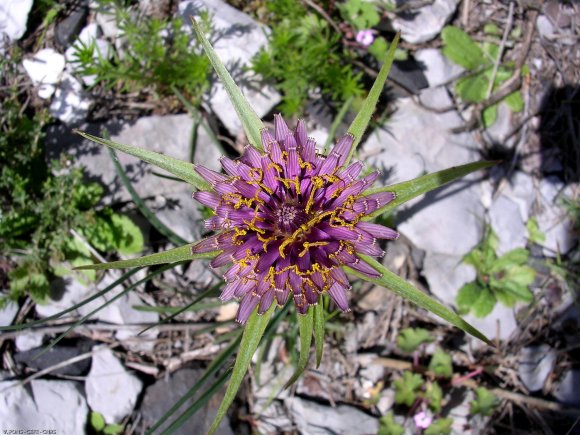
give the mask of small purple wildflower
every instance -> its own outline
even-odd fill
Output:
[[[414,420],[416,427],[422,429],[426,429],[430,426],[432,422],[432,418],[425,412],[423,411],[418,413],[414,416]]]
[[[361,219],[394,199],[394,193],[383,192],[362,196],[378,177],[377,171],[359,179],[363,165],[359,161],[343,167],[353,143],[353,136],[348,134],[340,138],[327,157],[316,154],[315,140],[308,138],[304,122],[299,120],[295,131],[291,132],[281,116],[276,115],[274,136],[265,128],[262,133],[263,154],[251,146],[246,147],[242,156],[235,161],[222,156],[221,164],[227,176],[198,165],[195,170],[212,185],[214,192],[203,191],[194,193],[194,198],[214,211],[216,215],[205,221],[206,228],[220,232],[201,241],[191,249],[195,253],[221,251],[210,263],[211,267],[218,267],[233,263],[224,276],[226,283],[220,297],[224,301],[242,297],[236,320],[244,324],[258,304],[258,313],[266,312],[275,300],[282,307],[292,293],[298,313],[305,314],[309,306],[317,304],[320,294],[327,292],[341,310],[349,311],[346,291],[350,288],[347,277],[341,266],[346,265],[370,277],[381,276],[371,267],[358,259],[357,253],[381,257],[384,253],[377,244],[377,239],[396,239],[399,233],[387,227],[363,221]]]
[[[366,47],[370,46],[374,41],[374,38],[373,31],[369,29],[365,29],[358,32],[357,33],[355,39],[358,43]]]

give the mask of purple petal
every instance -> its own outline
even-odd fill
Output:
[[[242,300],[240,304],[236,318],[236,321],[241,324],[245,324],[252,313],[254,309],[260,300],[260,298],[252,293],[247,293]]]
[[[307,283],[304,286],[304,293],[307,303],[311,305],[314,305],[318,303],[319,295],[319,294],[313,286]]]
[[[213,186],[217,183],[222,182],[222,183],[228,180],[228,177],[225,176],[202,166],[195,165],[194,169],[201,177]]]
[[[354,138],[351,134],[346,134],[345,136],[341,137],[333,148],[330,153],[336,155],[338,159],[338,166],[342,166],[346,160],[347,157],[351,149],[353,144]]]
[[[294,135],[296,141],[300,149],[305,145],[308,138],[307,136],[307,132],[306,127],[304,121],[300,119],[297,123]]]
[[[353,246],[357,252],[363,254],[371,256],[380,257],[384,256],[385,252],[380,248],[376,242],[374,238],[372,243],[356,242],[353,243]]]
[[[261,137],[262,145],[265,151],[270,152],[271,152],[271,148],[272,144],[275,140],[273,135],[271,134],[269,130],[264,128],[261,132]]]
[[[235,291],[235,292],[234,296],[239,298],[244,296],[248,293],[253,291],[256,286],[256,282],[252,280],[247,280],[241,279],[241,284]]]
[[[219,206],[222,200],[220,195],[212,192],[203,191],[193,192],[193,198],[197,201],[206,206],[214,210]]]
[[[261,163],[261,154],[252,146],[249,145],[244,148],[244,152],[240,159],[241,161],[245,163],[249,166],[255,168],[260,168],[261,166],[260,161]]]
[[[282,241],[275,241],[267,245],[267,252],[261,254],[256,266],[256,272],[261,273],[267,271],[268,269],[280,256],[278,248],[281,245]]]
[[[309,306],[304,295],[302,293],[298,293],[294,292],[293,296],[295,305],[296,307],[296,311],[300,314],[306,314]]]
[[[399,237],[399,233],[392,229],[378,224],[366,222],[358,222],[355,226],[360,229],[368,233],[376,238],[383,239],[396,239]]]
[[[337,173],[337,176],[349,183],[356,181],[357,178],[362,170],[363,166],[362,162],[357,161],[351,164],[345,169],[342,170]]]
[[[347,264],[347,266],[364,274],[368,276],[369,277],[376,278],[381,276],[382,275],[365,262],[360,260],[358,257],[355,261],[355,262]]]
[[[334,283],[330,288],[328,292],[330,296],[337,306],[344,312],[350,311],[348,300],[345,287],[338,283]]]
[[[275,293],[274,289],[270,289],[261,297],[258,312],[258,314],[262,314],[268,310],[272,304],[274,300]]]
[[[310,138],[308,138],[301,148],[301,155],[303,160],[307,162],[314,163],[315,163],[316,157],[316,144],[314,140]]]
[[[346,227],[342,226],[331,226],[328,222],[324,222],[319,225],[319,229],[330,236],[336,240],[355,240],[360,236],[356,232]]]
[[[226,284],[223,288],[219,298],[223,301],[227,301],[232,299],[234,296],[236,291],[242,284],[241,280],[236,280],[234,281]]]
[[[274,114],[275,134],[275,139],[279,142],[280,142],[286,139],[291,133],[286,123],[280,114],[276,114],[275,116]]]

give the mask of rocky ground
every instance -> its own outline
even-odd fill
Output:
[[[481,242],[490,224],[498,237],[498,256],[517,248],[528,248],[537,275],[531,287],[535,301],[510,308],[498,303],[488,317],[464,316],[497,344],[495,348],[485,346],[380,287],[357,283],[351,295],[352,313],[336,315],[329,323],[324,360],[317,370],[313,364],[291,390],[282,388],[294,368],[285,339],[297,329],[287,324],[261,354],[260,368],[251,371],[235,405],[218,433],[377,434],[380,417],[391,411],[409,434],[417,431],[411,411],[396,404],[393,383],[405,369],[423,370],[438,346],[452,357],[455,376],[446,389],[443,414],[453,417],[453,433],[580,433],[579,358],[580,329],[576,280],[566,281],[546,265],[579,262],[577,225],[561,198],[578,201],[580,119],[577,111],[580,52],[576,2],[505,2],[434,0],[388,16],[393,28],[402,34],[402,44],[413,61],[398,65],[390,82],[388,117],[365,138],[359,157],[367,165],[382,170],[382,183],[392,184],[479,159],[497,159],[501,162],[488,172],[480,172],[416,200],[397,211],[394,224],[403,237],[386,245],[385,265],[452,308],[459,288],[476,278],[476,270],[461,260]],[[205,368],[227,344],[228,333],[239,328],[231,323],[215,325],[232,319],[236,308],[231,304],[189,311],[140,335],[142,328],[159,321],[167,312],[142,307],[181,307],[198,293],[220,282],[220,277],[201,262],[163,272],[94,314],[95,309],[121,292],[120,287],[58,320],[24,332],[1,332],[0,428],[55,429],[58,434],[77,434],[87,431],[89,411],[100,412],[108,424],[123,423],[125,433],[141,433],[153,424],[199,380]],[[208,126],[224,138],[224,150],[215,147],[209,134],[188,115],[131,103],[115,104],[112,116],[71,67],[68,47],[54,43],[24,56],[21,76],[58,121],[48,128],[46,145],[50,157],[67,151],[90,178],[108,187],[105,201],[132,213],[148,238],[149,252],[171,247],[135,209],[106,149],[72,134],[73,127],[98,135],[105,127],[113,140],[185,159],[190,159],[192,135],[197,132],[193,160],[216,170],[220,154],[238,152],[245,143],[240,124],[221,84],[213,83],[203,104]],[[530,73],[521,83],[524,109],[513,114],[503,102],[499,107],[497,121],[487,130],[474,123],[486,102],[467,106],[455,97],[452,80],[464,71],[442,55],[441,30],[450,21],[478,38],[485,23],[521,28],[522,35],[510,55],[529,66]],[[185,184],[159,177],[154,169],[127,155],[118,156],[136,191],[159,220],[188,242],[202,236],[202,213],[191,200],[191,189]],[[166,12],[187,17],[205,7],[214,13],[214,27],[223,35],[214,45],[226,65],[244,66],[267,40],[251,4],[236,8],[217,0],[176,2]],[[60,293],[46,305],[12,304],[0,312],[0,326],[51,316],[111,285],[122,273],[106,272],[96,285],[86,286],[73,276],[61,283]],[[118,33],[104,12],[82,6],[55,26],[53,38],[68,32],[67,41],[95,38],[99,47],[114,43]],[[281,97],[272,87],[243,86],[258,115],[270,122]],[[410,357],[395,344],[402,329],[421,326],[431,331],[436,340]],[[319,144],[325,141],[333,119],[320,101],[312,101],[305,120]],[[26,17],[32,1],[20,0],[19,16],[8,16],[0,6],[0,30],[14,41],[26,34]],[[471,416],[469,404],[477,387],[488,387],[501,401],[491,416]],[[217,394],[179,430],[185,434],[206,432],[221,400]],[[43,345],[83,315],[89,319],[48,352],[35,359]],[[529,223],[533,217],[544,240],[532,240]],[[131,278],[134,284],[146,275],[143,270]],[[155,8],[155,2],[142,1],[141,8]]]

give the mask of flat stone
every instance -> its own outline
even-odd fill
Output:
[[[269,31],[267,27],[259,23],[246,14],[220,0],[187,0],[179,2],[178,9],[179,16],[190,26],[190,16],[199,16],[201,10],[207,10],[212,17],[212,24],[215,32],[211,39],[215,51],[241,89],[249,103],[260,118],[266,115],[280,100],[280,95],[272,88],[261,83],[259,77],[245,74],[243,69],[267,42],[265,33]],[[217,81],[212,85],[207,102],[229,131],[235,136],[242,131],[242,125],[221,82]]]
[[[32,6],[33,0],[3,0],[0,6],[0,54],[3,54],[6,48],[4,39],[6,38],[10,41],[15,41],[21,38],[26,33],[28,16]]]
[[[488,141],[497,145],[504,149],[512,149],[516,142],[516,138],[513,134],[509,139],[508,137],[513,131],[512,119],[513,113],[506,103],[503,102],[498,105],[496,121],[486,129],[484,134],[486,135]]]
[[[462,73],[464,69],[460,66],[455,64],[442,54],[441,50],[433,48],[431,48],[417,50],[413,56],[419,63],[430,87],[434,87],[439,86]]]
[[[444,26],[451,18],[455,12],[459,0],[435,0],[430,4],[426,5],[414,10],[400,14],[392,20],[392,25],[395,30],[401,31],[401,38],[410,43],[416,44],[426,42],[432,39],[440,33]]]
[[[497,254],[501,256],[507,252],[516,248],[525,248],[527,241],[527,230],[518,205],[508,197],[502,194],[494,202],[489,211],[490,223],[493,230],[498,237],[499,243],[498,242]]]
[[[85,387],[88,403],[92,410],[102,414],[107,423],[118,423],[132,412],[142,388],[142,383],[138,378],[127,371],[111,350],[103,346],[98,346],[92,349],[97,352],[93,355],[91,369],[85,381]]]
[[[65,72],[62,79],[57,88],[50,106],[50,113],[56,118],[68,125],[75,125],[81,123],[86,119],[90,106],[92,102],[88,95],[85,93],[81,84],[75,77]]]
[[[67,16],[63,19],[58,21],[55,30],[55,42],[62,48],[66,48],[70,44],[81,29],[85,21],[88,14],[88,0],[84,0],[79,2],[75,2],[67,11]]]
[[[541,345],[537,346],[532,346],[524,348],[520,351],[519,357],[518,372],[521,381],[530,392],[533,392],[542,390],[548,377],[552,372],[553,367],[557,357],[556,353],[549,345]]]
[[[580,370],[574,369],[566,372],[566,373],[560,380],[553,394],[558,401],[567,405],[578,407],[580,404],[580,392],[578,388],[580,384]]]
[[[348,434],[372,434],[377,433],[379,425],[378,419],[367,414],[354,407],[346,405],[338,405],[334,408],[311,401],[305,400],[295,396],[285,399],[285,404],[291,415],[291,417],[295,424],[296,429],[301,433],[313,435]]]
[[[203,228],[203,218],[200,211],[201,204],[192,199],[191,192],[185,192],[183,191],[157,198],[156,203],[160,206],[151,208],[157,218],[177,235],[188,242],[192,242],[201,238],[201,231]]]
[[[43,370],[62,362],[78,356],[91,350],[93,342],[86,340],[75,340],[74,346],[66,345],[57,345],[41,355],[37,357],[39,349],[34,349],[22,352],[19,352],[14,355],[14,360],[18,363],[35,370]],[[50,373],[57,375],[80,376],[84,376],[89,372],[91,357],[87,358],[54,370]]]
[[[440,300],[448,305],[455,305],[455,298],[459,289],[465,284],[472,281],[476,278],[476,270],[471,266],[463,263],[463,257],[451,255],[426,252],[422,273],[425,277],[429,285],[429,291]]]
[[[4,307],[0,309],[0,326],[7,326],[11,325],[17,313],[18,313],[19,307],[15,302],[9,301]]]
[[[29,330],[25,330],[19,332],[15,339],[15,343],[16,347],[19,352],[27,351],[41,346],[44,338],[44,334],[42,333]]]
[[[65,67],[65,57],[61,54],[50,48],[39,50],[31,59],[24,59],[22,63],[24,68],[34,85],[38,87],[38,96],[43,99],[48,99],[55,93],[55,86],[60,80]]]
[[[71,381],[34,380],[28,385],[22,386],[16,381],[4,381],[0,383],[0,429],[7,430],[23,430],[23,434],[29,429],[52,430],[59,434],[84,434],[87,421],[88,407],[82,393],[80,383]]]
[[[168,411],[170,407],[187,393],[203,375],[203,370],[183,369],[173,373],[170,377],[158,380],[146,389],[141,406],[142,426],[143,432],[154,424]],[[177,435],[186,435],[207,433],[216,414],[224,393],[223,389],[210,399],[206,406],[198,411],[173,433]],[[233,435],[227,414],[215,433],[221,435]],[[199,397],[199,393],[186,401],[182,408],[174,415],[179,415]],[[170,422],[160,426],[159,431],[163,431],[169,426]]]
[[[513,308],[509,308],[498,302],[491,313],[484,318],[478,318],[471,314],[463,316],[464,319],[491,340],[493,340],[497,337],[500,341],[508,340],[517,329],[517,323],[515,313]],[[471,339],[475,347],[484,346],[483,342],[476,338]]]

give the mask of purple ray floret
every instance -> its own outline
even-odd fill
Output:
[[[341,310],[349,311],[347,293],[349,282],[341,267],[345,265],[370,277],[379,277],[378,273],[359,258],[357,254],[380,256],[384,254],[377,244],[377,239],[394,239],[399,236],[393,229],[361,220],[394,199],[393,193],[385,192],[368,195],[363,194],[377,178],[378,173],[374,172],[359,179],[362,166],[359,161],[343,167],[353,143],[353,137],[348,134],[339,139],[327,157],[316,153],[314,140],[308,138],[304,122],[299,121],[293,133],[280,115],[276,115],[274,136],[267,129],[262,132],[263,155],[253,147],[246,147],[242,156],[235,161],[224,157],[220,160],[226,175],[198,166],[195,171],[212,185],[213,192],[195,192],[193,197],[216,214],[205,222],[205,227],[219,232],[215,235],[203,240],[193,247],[193,253],[221,251],[211,262],[212,267],[231,265],[224,276],[226,283],[219,298],[225,301],[234,298],[241,298],[236,320],[244,324],[257,305],[259,314],[267,311],[275,300],[281,307],[292,294],[298,313],[305,314],[310,306],[317,303],[321,294],[326,292]]]

